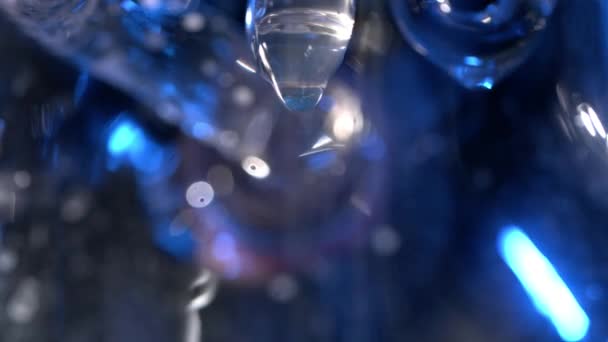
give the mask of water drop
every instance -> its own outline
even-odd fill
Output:
[[[392,227],[383,225],[375,229],[371,237],[371,246],[373,250],[377,255],[382,256],[390,256],[394,254],[398,251],[401,246],[401,238],[398,232],[393,229]]]
[[[272,279],[268,285],[268,292],[271,298],[279,302],[287,302],[294,298],[297,294],[299,290],[298,285],[295,279],[291,275],[287,274],[281,274]]]
[[[201,14],[196,12],[192,12],[184,16],[182,20],[182,26],[185,31],[192,32],[199,32],[204,28],[205,24],[205,17]]]
[[[8,249],[0,247],[0,274],[7,273],[13,270],[17,264],[18,260],[17,254]]]
[[[354,23],[354,0],[338,0],[324,1],[320,7],[318,1],[306,0],[280,0],[274,1],[250,0],[246,21],[247,30],[249,34],[253,51],[263,75],[269,80],[277,94],[290,111],[310,111],[319,103],[329,80],[343,61],[346,49],[352,35]]]
[[[199,181],[191,184],[188,188],[186,192],[186,199],[189,205],[195,208],[203,208],[211,204],[213,201],[215,194],[213,187],[208,183],[203,181]]]
[[[491,90],[495,84],[526,60],[532,51],[554,8],[557,0],[391,0],[393,12],[403,34],[416,51],[440,67],[467,88]]]
[[[250,156],[245,158],[242,162],[242,166],[243,170],[251,176],[258,179],[262,179],[266,178],[270,175],[271,171],[269,165],[262,159],[254,156]]]
[[[24,189],[30,186],[31,182],[31,178],[30,174],[26,171],[17,171],[13,176],[14,183],[19,187],[19,188]]]
[[[67,222],[71,223],[75,223],[83,219],[89,211],[91,203],[90,199],[87,194],[82,193],[72,195],[65,200],[62,205],[61,210],[61,217]]]

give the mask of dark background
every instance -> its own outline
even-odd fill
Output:
[[[592,321],[586,341],[604,341],[608,336],[605,288],[608,284],[606,244],[606,148],[577,132],[572,113],[558,98],[558,84],[573,98],[593,103],[601,119],[605,100],[604,61],[606,39],[599,1],[561,1],[539,44],[529,60],[489,92],[466,90],[414,51],[404,42],[383,3],[361,4],[373,8],[382,27],[383,49],[379,52],[364,52],[355,44],[342,71],[360,94],[364,108],[380,118],[385,145],[378,199],[381,206],[368,233],[343,231],[347,247],[326,247],[321,234],[313,234],[311,252],[304,262],[288,263],[278,273],[292,287],[277,291],[277,273],[266,274],[251,282],[223,277],[217,299],[201,313],[204,341],[560,341],[550,321],[536,311],[529,297],[500,257],[495,242],[500,231],[511,224],[521,227],[554,265]],[[213,160],[223,158],[211,147],[182,148],[192,144],[176,126],[166,123],[133,96],[97,79],[69,60],[52,55],[3,16],[0,22],[0,112],[1,118],[0,193],[0,341],[178,341],[181,337],[189,283],[202,264],[186,251],[189,241],[159,242],[157,226],[171,220],[153,205],[168,196],[172,184],[189,182],[190,173],[175,173],[164,191],[146,186],[145,175],[130,166],[107,168],[106,130],[126,114],[159,146],[176,146],[185,166],[201,155]],[[372,246],[376,226],[388,227],[400,240],[399,249],[383,252]],[[217,1],[218,13],[239,27],[246,5],[238,1]],[[35,308],[32,315],[15,315],[15,300],[21,299]],[[280,263],[281,255],[270,241],[263,262]],[[28,186],[20,188],[17,173],[25,171],[31,177]],[[352,76],[351,65],[356,58],[366,67]],[[238,239],[271,235],[253,230]]]

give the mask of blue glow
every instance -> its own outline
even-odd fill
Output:
[[[326,112],[330,112],[331,110],[335,105],[335,100],[332,96],[328,95],[323,97],[322,97],[320,101],[319,100],[318,108]]]
[[[211,40],[211,46],[215,54],[223,59],[228,60],[235,61],[233,48],[227,39],[221,38],[216,38]]]
[[[196,247],[196,242],[192,232],[187,226],[172,227],[166,224],[161,225],[157,225],[154,234],[155,240],[158,246],[175,257],[181,260],[189,260],[193,257]]]
[[[125,163],[147,177],[140,177],[139,181],[154,181],[166,177],[174,172],[179,162],[179,157],[171,146],[164,146],[149,137],[141,127],[127,116],[124,114],[112,124],[108,135],[107,146],[108,153],[112,157],[108,161],[108,169],[115,170]]]
[[[337,157],[336,152],[331,150],[327,150],[325,151],[320,151],[319,153],[315,153],[308,155],[307,162],[308,167],[312,170],[317,171],[324,169],[332,165],[336,161]]]
[[[567,342],[579,341],[586,336],[590,325],[590,320],[573,295],[550,262],[537,248],[524,232],[516,226],[506,227],[499,237],[498,242],[498,247],[503,259],[518,279],[532,300],[537,310],[551,321],[561,338]]]
[[[203,122],[198,122],[192,126],[191,131],[192,136],[198,139],[204,140],[212,137],[214,132],[213,128],[208,124]]]
[[[89,74],[85,72],[82,72],[78,78],[75,88],[74,92],[74,96],[73,98],[75,103],[79,103],[83,97],[86,92],[89,82]]]
[[[199,106],[199,110],[205,112],[207,111],[202,110],[208,107],[217,105],[218,94],[214,89],[207,84],[203,83],[204,82],[199,82],[193,87],[194,93],[196,96],[196,102]]]
[[[144,138],[140,144],[136,144],[129,152],[129,158],[133,166],[139,171],[147,173],[153,173],[159,171],[168,160],[168,157],[162,147],[152,141]]]
[[[6,127],[6,123],[4,119],[0,118],[0,136],[3,135]]]
[[[385,157],[386,151],[386,147],[384,142],[380,136],[376,134],[371,134],[365,138],[365,139],[362,143],[362,151],[363,155],[367,160],[372,161],[377,161],[381,160]]]
[[[227,277],[236,278],[240,271],[240,262],[237,250],[237,244],[233,236],[226,232],[221,232],[215,239],[212,249],[212,254],[215,259],[223,264]]]
[[[245,22],[246,27],[251,27],[253,19],[252,9],[250,5],[246,11]]]
[[[168,82],[167,82],[163,84],[162,83],[161,90],[164,96],[175,96],[177,93],[177,88],[175,84]]]
[[[464,63],[469,66],[473,66],[477,67],[482,65],[482,60],[477,57],[473,56],[468,56],[464,57]]]
[[[82,9],[87,2],[87,0],[82,0],[74,6],[71,11],[72,13],[76,13]]]
[[[138,8],[138,5],[134,2],[130,0],[126,0],[121,3],[121,7],[126,11],[128,12],[134,10]]]
[[[128,151],[136,144],[137,144],[141,133],[139,128],[132,123],[128,121],[122,121],[114,127],[109,136],[107,147],[109,152],[113,155],[120,155]]]
[[[493,80],[490,78],[485,78],[484,80],[479,83],[478,82],[478,86],[482,87],[486,89],[491,90],[493,87]]]

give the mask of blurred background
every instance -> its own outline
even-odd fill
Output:
[[[608,170],[607,109],[608,5],[604,1],[500,0],[361,0],[356,3],[355,27],[343,62],[331,79],[316,109],[304,113],[287,110],[259,68],[245,29],[247,2],[235,0],[0,0],[0,333],[0,342],[163,341],[433,341],[605,341],[608,337],[608,231],[602,222],[608,211]]]

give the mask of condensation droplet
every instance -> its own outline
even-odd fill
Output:
[[[226,130],[227,131],[222,131],[219,135],[219,142],[221,146],[227,149],[232,149],[236,147],[239,143],[240,139],[238,133],[234,131]]]
[[[63,204],[61,210],[61,215],[63,219],[67,222],[73,223],[79,221],[84,218],[87,213],[89,209],[90,204],[89,198],[85,195],[74,195],[66,200]]]
[[[277,276],[272,279],[268,285],[268,292],[271,298],[277,301],[282,302],[286,302],[292,300],[297,294],[299,290],[298,285],[295,279],[290,275],[286,274],[282,274]]]
[[[15,267],[17,263],[17,255],[12,251],[8,249],[0,247],[0,273],[7,273],[13,270]]]
[[[201,13],[192,12],[194,13],[189,13],[184,16],[182,20],[182,26],[186,31],[191,32],[198,32],[202,30],[205,26],[205,18]]]
[[[207,59],[209,60],[205,60],[201,63],[200,68],[201,72],[206,76],[211,78],[212,77],[216,76],[219,71],[219,68],[218,63],[211,59]]]
[[[392,255],[397,252],[401,245],[401,239],[399,235],[392,227],[386,226],[381,226],[376,229],[372,234],[371,241],[371,246],[375,253],[381,256],[388,256]]]
[[[253,156],[249,156],[243,160],[242,165],[243,170],[248,174],[255,178],[262,179],[266,178],[270,175],[271,171],[269,165],[265,161],[258,157]]]
[[[168,43],[168,39],[164,33],[160,32],[149,31],[145,33],[144,40],[145,45],[151,50],[159,51],[166,47]]]
[[[238,86],[234,88],[232,95],[233,100],[238,106],[243,107],[250,107],[254,103],[255,99],[255,94],[251,89],[246,86]]]
[[[31,178],[30,174],[26,171],[17,171],[13,176],[14,183],[19,187],[19,188],[24,189],[30,186],[31,182]]]
[[[189,186],[186,192],[186,199],[189,205],[195,208],[203,208],[211,204],[214,198],[215,194],[213,187],[208,183],[203,181],[199,181],[194,183]]]

